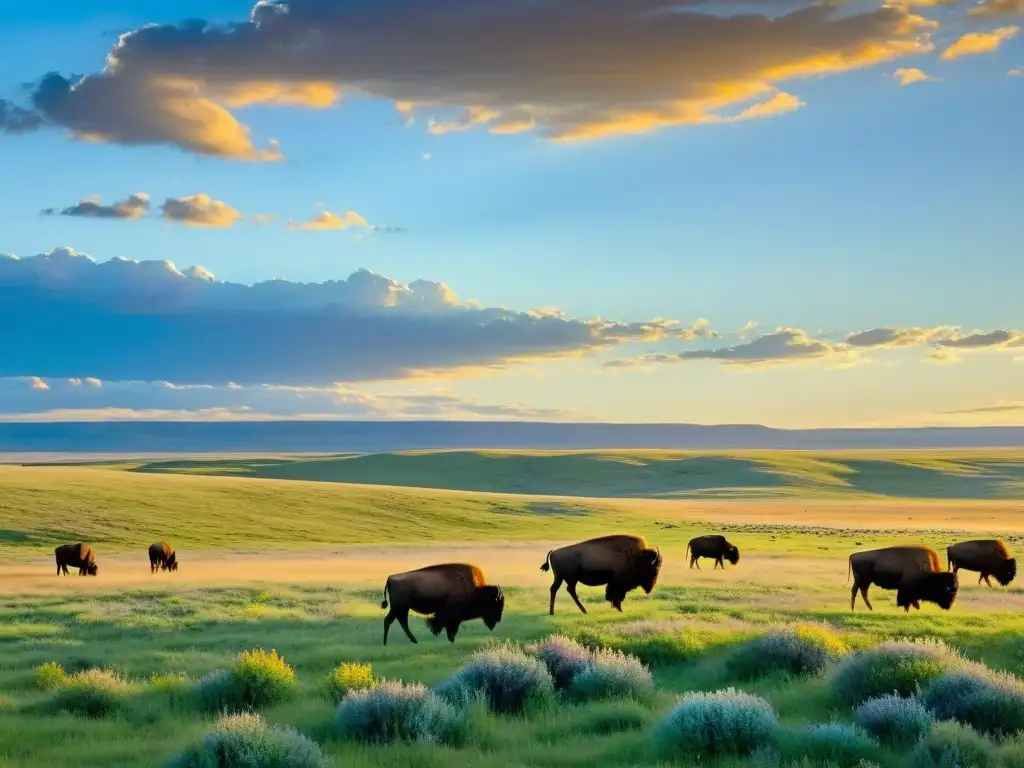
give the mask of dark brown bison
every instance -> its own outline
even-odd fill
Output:
[[[612,535],[589,540],[550,551],[540,570],[553,572],[554,580],[550,590],[550,615],[554,614],[555,597],[564,581],[568,592],[584,615],[586,610],[577,596],[576,587],[579,583],[589,586],[606,585],[605,597],[620,613],[622,602],[629,591],[641,587],[647,595],[654,589],[663,561],[659,550],[649,548],[643,537],[628,535]]]
[[[151,573],[155,573],[159,570],[170,571],[178,571],[178,564],[175,551],[170,544],[165,542],[156,542],[150,545],[148,551],[149,559],[151,567]]]
[[[412,643],[417,643],[408,626],[409,611],[427,615],[427,627],[435,637],[444,629],[450,642],[454,642],[461,622],[480,618],[491,631],[502,619],[505,599],[500,587],[487,584],[484,573],[479,567],[468,564],[441,564],[389,576],[384,587],[384,598],[381,608],[391,607],[384,621],[384,645],[386,645],[390,627],[396,619]]]
[[[61,545],[54,549],[58,575],[69,575],[68,567],[79,567],[79,575],[98,575],[98,566],[96,565],[94,552],[90,546],[82,543]]]
[[[921,600],[935,603],[945,610],[949,609],[955,600],[958,590],[958,578],[956,574],[942,569],[938,554],[930,548],[923,546],[895,546],[886,548],[855,553],[850,556],[848,578],[851,573],[854,580],[851,595],[851,609],[853,611],[858,590],[869,610],[873,610],[867,594],[869,588],[873,583],[884,589],[897,590],[897,605],[909,612],[911,605],[919,610]]]
[[[1003,541],[997,540],[974,540],[956,544],[947,548],[947,554],[950,570],[954,573],[961,569],[980,572],[979,585],[983,579],[991,588],[990,576],[995,576],[1000,585],[1007,586],[1016,576],[1016,562]]]
[[[695,566],[699,569],[699,558],[709,558],[715,561],[714,567],[720,567],[724,570],[724,560],[728,560],[731,564],[736,565],[739,560],[739,550],[722,535],[704,535],[690,540],[687,546],[687,551],[690,557],[690,569]]]

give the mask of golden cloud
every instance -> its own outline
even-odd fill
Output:
[[[1005,26],[987,32],[971,33],[965,34],[943,52],[941,56],[942,60],[951,61],[966,56],[982,55],[996,52],[1006,42],[1018,36],[1021,30],[1020,26]]]

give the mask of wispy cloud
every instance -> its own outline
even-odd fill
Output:
[[[60,210],[58,215],[76,217],[107,219],[134,220],[142,218],[148,214],[150,207],[150,200],[148,195],[140,191],[110,205],[103,205],[101,196],[95,196],[84,198],[74,205]],[[41,212],[45,215],[52,215],[56,213],[56,209],[50,208]]]
[[[293,230],[308,231],[320,231],[343,230],[351,228],[366,228],[371,227],[364,217],[353,211],[348,211],[342,214],[337,214],[326,210],[303,222],[297,223],[289,221],[288,228]]]
[[[981,17],[999,17],[1024,16],[1024,0],[978,0],[977,5],[969,11],[969,15]]]

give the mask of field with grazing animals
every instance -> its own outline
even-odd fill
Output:
[[[1018,452],[834,454],[689,454],[661,452],[524,453],[452,452],[372,456],[122,461],[83,466],[0,467],[0,766],[214,766],[213,750],[249,750],[255,765],[412,766],[859,765],[1024,766],[1024,684],[1008,674],[1024,669],[1024,594],[1019,580],[993,589],[961,570],[959,595],[948,613],[927,602],[908,614],[896,608],[896,592],[872,587],[873,613],[859,603],[851,613],[847,558],[854,551],[918,541],[938,550],[964,539],[1001,537],[1014,552],[1024,543],[1024,457]],[[388,574],[451,560],[475,562],[506,595],[505,615],[492,633],[479,620],[463,623],[455,643],[431,635],[420,616],[410,622],[417,646],[395,627],[383,647],[382,587]],[[563,589],[548,616],[550,574],[539,570],[549,549],[618,531],[643,535],[665,560],[654,592],[630,591],[619,614],[603,600],[603,588],[579,586],[584,616]],[[691,537],[722,532],[742,553],[737,566],[689,568],[684,552]],[[99,571],[96,577],[57,576],[52,548],[79,540],[93,546]],[[164,539],[176,548],[180,569],[151,575],[147,548]]]

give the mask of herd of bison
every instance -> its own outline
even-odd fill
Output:
[[[971,540],[947,547],[947,569],[943,568],[938,553],[926,546],[897,546],[854,553],[850,556],[848,578],[852,574],[851,611],[859,591],[866,606],[872,610],[867,591],[871,585],[897,591],[896,602],[908,612],[911,606],[918,609],[922,600],[950,609],[958,592],[958,570],[976,571],[990,587],[992,576],[1004,587],[1016,577],[1016,562],[1002,540]],[[389,609],[384,621],[384,645],[392,624],[397,620],[411,642],[417,643],[407,624],[410,611],[427,616],[427,626],[435,636],[444,631],[453,643],[461,623],[480,618],[491,631],[502,618],[505,598],[500,586],[488,584],[481,568],[470,564],[440,564],[389,576],[385,582],[382,609]],[[587,613],[576,592],[577,585],[605,586],[605,598],[618,612],[627,594],[638,587],[651,594],[664,562],[659,550],[650,548],[642,536],[612,534],[549,551],[540,570],[553,573],[549,610],[553,616],[557,592],[563,586],[582,613]],[[690,568],[699,567],[700,558],[712,559],[715,567],[739,563],[739,549],[719,534],[694,537],[687,545]],[[78,567],[80,575],[98,575],[95,553],[89,545],[78,543],[56,547],[57,574],[69,574],[68,567]],[[167,542],[155,542],[148,549],[151,572],[178,570],[176,552]]]

